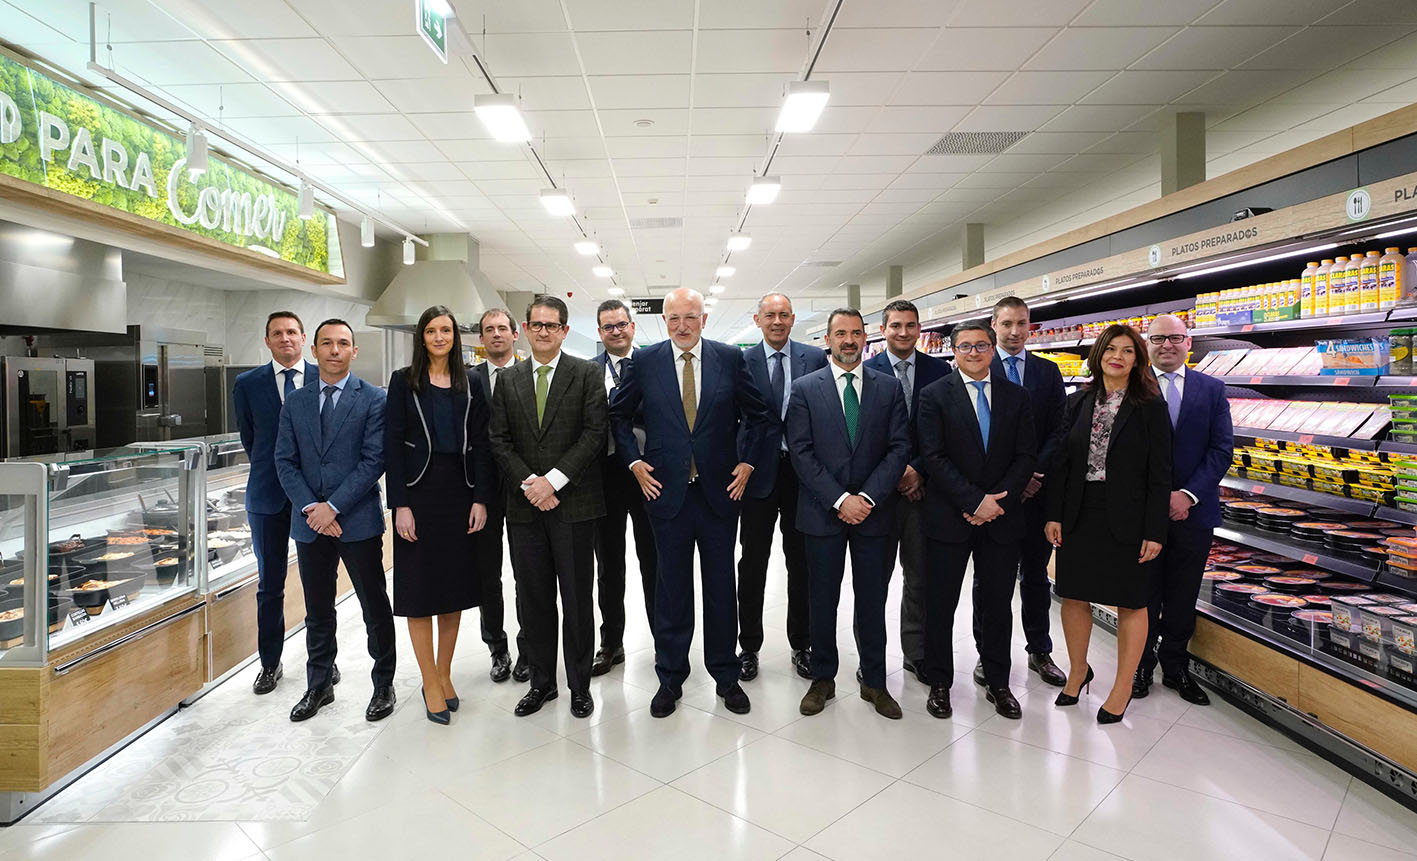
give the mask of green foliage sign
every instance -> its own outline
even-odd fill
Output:
[[[336,276],[343,275],[335,217],[319,208],[309,220],[298,219],[298,197],[283,186],[275,185],[212,156],[205,173],[193,175],[186,169],[186,141],[83,95],[4,55],[0,55],[0,172],[135,215]]]

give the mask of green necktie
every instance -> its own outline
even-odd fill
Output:
[[[552,369],[548,364],[536,369],[537,377],[535,389],[535,396],[538,425],[542,423],[546,404],[549,385],[547,378]]]
[[[846,385],[843,395],[844,415],[850,443],[854,449],[856,438],[859,413],[859,399],[853,383],[854,375],[848,372],[842,375]]]

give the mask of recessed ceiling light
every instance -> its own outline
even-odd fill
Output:
[[[607,289],[607,293],[612,296],[623,296],[625,292],[623,288],[617,287],[612,287]]]
[[[713,306],[717,304],[718,300],[718,296],[710,296],[704,300],[704,306]]]
[[[732,277],[736,271],[736,267],[728,265],[721,265],[716,268],[715,277],[724,278]]]
[[[592,271],[595,276],[603,278],[608,278],[613,276],[613,269],[607,265],[597,265],[592,268]]]
[[[829,97],[829,87],[826,81],[803,81],[789,83],[786,98],[777,120],[775,131],[785,133],[803,133],[811,130],[817,121]]]
[[[646,118],[642,118],[634,121],[633,125],[639,128],[649,128],[655,125],[654,120]]]
[[[540,201],[550,215],[563,217],[574,215],[575,209],[569,193],[566,189],[546,189],[540,192]]]
[[[719,284],[710,285],[709,292],[714,295],[723,293],[726,289],[725,285]]]
[[[506,93],[476,95],[474,101],[474,110],[486,130],[496,140],[502,142],[525,142],[531,140],[531,134],[512,94]]]
[[[749,248],[753,239],[749,234],[736,233],[729,236],[727,243],[727,249],[730,251],[743,251]]]
[[[754,179],[747,194],[747,202],[751,205],[763,205],[772,203],[778,195],[781,189],[781,182],[779,177],[771,176],[762,176]]]
[[[574,243],[575,250],[581,255],[590,256],[598,254],[599,248],[597,243],[589,240],[582,240]]]

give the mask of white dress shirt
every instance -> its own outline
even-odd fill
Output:
[[[1175,372],[1177,376],[1174,381],[1177,398],[1183,398],[1187,368],[1184,362]],[[1165,377],[1165,372],[1153,365],[1152,369],[1159,386],[1161,395],[1164,401],[1169,383]],[[1180,488],[1180,492],[1184,493],[1191,499],[1193,504],[1198,504],[1198,498],[1190,491],[1184,488]]]
[[[607,363],[604,375],[604,383],[608,399],[611,391],[616,387],[616,376],[623,380],[626,364],[631,358],[630,352],[621,358],[607,352]],[[635,426],[632,430],[638,444],[639,449],[642,453],[645,443],[645,432],[641,427]],[[617,450],[613,433],[608,433],[607,454],[612,454]],[[615,368],[615,375],[611,375],[611,363]]]
[[[833,359],[829,362],[833,375],[836,389],[844,413],[845,403],[845,391],[848,384],[845,378],[845,374],[849,373],[853,375],[851,383],[857,394],[858,406],[864,401],[864,363],[860,363],[854,368],[849,370],[843,368]],[[842,493],[835,501],[832,507],[837,511],[851,493]],[[876,505],[875,501],[868,495],[864,493],[859,493],[873,509]],[[860,429],[859,423],[864,420],[864,414],[858,409],[858,433]]]
[[[791,372],[791,366],[790,339],[780,351],[773,348],[764,340],[761,344],[767,364],[767,373],[770,386],[773,379],[774,356],[781,352],[782,358],[781,372],[784,376],[782,410],[779,418],[784,420],[786,415],[791,393],[791,382],[793,378]],[[788,450],[787,444],[784,436],[780,447],[783,452]]]
[[[1017,354],[1018,361],[1016,367],[1019,385],[1024,384],[1026,369],[1026,349]],[[996,352],[1005,370],[1005,379],[1008,379],[1007,373],[1009,366],[1009,359],[1015,357],[1014,354],[1010,353],[1001,346],[996,347]]]
[[[973,384],[977,382],[961,371],[961,375],[966,387],[966,394],[975,413],[976,421],[978,420],[978,404],[977,395],[978,387]],[[992,380],[991,374],[985,376],[983,380],[984,384],[983,389],[986,402],[989,406],[992,415]]]
[[[276,387],[280,401],[283,405],[285,396],[285,376],[286,366],[280,364],[278,360],[272,359],[271,363],[275,376]],[[293,376],[294,386],[297,390],[304,386],[304,370],[305,364],[303,358],[297,360],[293,368],[295,372]]]
[[[545,364],[532,357],[532,375],[533,393],[535,390],[538,370],[543,367],[548,367],[552,370],[546,375],[548,394],[556,373],[556,369],[562,354],[559,350],[554,358]],[[569,482],[569,478],[558,469],[554,468],[546,473],[545,477],[556,492],[561,491]],[[530,473],[520,484],[521,489],[525,490],[537,476]]]
[[[494,396],[499,375],[499,371],[504,371],[512,367],[515,362],[515,356],[511,355],[505,365],[499,365],[489,359],[487,360],[489,377],[489,391]]]

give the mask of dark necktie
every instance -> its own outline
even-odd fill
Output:
[[[784,375],[784,354],[780,351],[773,354],[774,365],[771,370],[770,379],[770,389],[772,400],[772,404],[779,418],[783,418],[784,408],[785,382]]]
[[[849,372],[842,375],[845,385],[843,392],[843,401],[844,417],[848,432],[848,436],[851,447],[855,446],[859,417],[859,397],[854,386],[854,375]]]
[[[985,392],[986,381],[974,381],[969,384],[976,389],[976,411],[982,442],[987,453],[990,437],[990,408]]]
[[[327,443],[332,429],[333,414],[335,409],[334,396],[338,388],[332,385],[325,385],[323,389],[324,399],[320,412],[320,421],[322,440]]]
[[[293,375],[297,372],[295,368],[289,368],[282,371],[285,377],[282,401],[289,397],[296,389]]]

